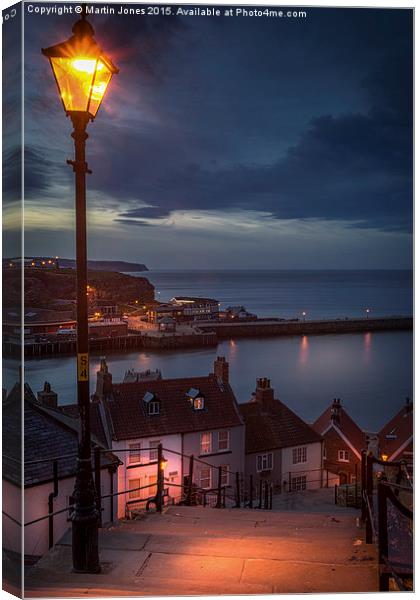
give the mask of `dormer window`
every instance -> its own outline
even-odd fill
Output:
[[[148,406],[148,414],[151,415],[156,415],[160,413],[160,405],[159,401],[151,401]]]
[[[189,388],[191,389],[187,392],[187,396],[190,403],[193,409],[198,411],[199,410],[203,410],[204,408],[204,397],[202,393],[198,389],[194,388]]]
[[[156,415],[160,414],[160,402],[158,398],[156,397],[154,393],[147,391],[143,398],[143,401],[147,407],[147,411],[149,415]]]

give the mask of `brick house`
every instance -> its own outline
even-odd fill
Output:
[[[250,475],[257,484],[261,479],[270,481],[274,486],[275,491],[298,491],[306,489],[315,489],[323,486],[326,478],[322,470],[323,444],[322,437],[284,404],[274,397],[274,391],[268,378],[258,378],[257,382],[256,391],[251,400],[239,406],[240,412],[244,420],[246,429],[245,464],[246,486]]]
[[[197,458],[204,460],[208,465],[195,461],[194,465],[193,480],[198,487],[210,489],[217,486],[217,468],[221,465],[223,474],[222,485],[233,487],[234,481],[230,472],[244,473],[244,457],[245,430],[235,397],[229,382],[229,366],[224,357],[218,357],[214,363],[214,371],[206,376],[171,379],[160,379],[114,384],[106,362],[103,358],[97,376],[96,390],[91,403],[91,414],[99,418],[92,419],[92,429],[97,435],[106,437],[108,445],[123,463],[118,472],[118,490],[128,492],[119,496],[118,516],[124,517],[128,508],[139,504],[156,493],[157,469],[155,464],[149,466],[145,464],[157,461],[156,447],[162,443],[166,462],[164,473],[165,487],[170,499],[179,500],[182,494],[181,486],[189,472],[189,458],[192,454]],[[131,492],[128,490],[151,485],[146,489]],[[63,407],[65,411],[74,410],[73,407]]]
[[[354,421],[345,410],[341,403],[340,399],[334,399],[333,403],[322,413],[312,426],[324,439],[324,468],[333,473],[337,474],[340,479],[340,484],[352,483],[360,478],[361,456],[361,450],[366,447],[366,434]]]
[[[413,404],[408,398],[405,404],[380,431],[378,435],[379,441],[379,452],[381,457],[385,460],[395,461],[406,460],[410,466],[413,462]]]

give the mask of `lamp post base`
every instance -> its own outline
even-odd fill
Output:
[[[99,515],[95,505],[95,494],[91,468],[90,460],[82,460],[78,459],[75,487],[73,495],[75,500],[75,507],[72,517],[72,543],[73,571],[80,573],[99,573],[101,569],[99,561],[98,534]]]

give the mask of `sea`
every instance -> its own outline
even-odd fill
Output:
[[[166,378],[206,375],[211,371],[215,356],[222,355],[229,361],[231,384],[239,403],[248,401],[255,389],[256,377],[269,377],[277,397],[308,422],[313,422],[334,398],[340,398],[348,413],[367,431],[378,431],[413,394],[413,334],[409,331],[346,334],[233,339],[220,342],[217,348],[202,348],[167,351],[145,351],[126,354],[109,354],[106,358],[115,382],[121,381],[127,369],[145,370],[159,368]],[[232,305],[243,305],[249,311],[261,317],[298,318],[305,312],[308,319],[413,315],[412,271],[244,271],[238,271],[151,271],[132,274],[148,278],[155,287],[155,296],[163,302],[180,295],[203,296],[217,299],[223,308]],[[47,379],[58,393],[60,405],[76,402],[75,389],[76,368],[74,356],[29,360],[25,365],[26,380],[34,391],[40,390]],[[5,359],[4,364],[4,387],[12,385],[16,375],[12,361]],[[93,390],[100,357],[91,355],[91,386]]]

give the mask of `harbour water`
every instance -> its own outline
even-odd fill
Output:
[[[382,316],[399,315],[411,316],[413,312],[413,301],[412,272],[407,270],[329,271],[280,270],[276,271],[261,270],[239,271],[152,271],[137,274],[147,277],[154,286],[157,299],[166,301],[177,295],[212,297],[220,301],[222,308],[232,305],[244,305],[250,311],[262,317],[296,318],[306,311],[307,319],[357,317],[364,316],[368,307],[372,316]]]
[[[115,382],[120,382],[128,368],[139,370],[161,368],[164,377],[182,377],[209,374],[216,355],[225,355],[230,364],[231,383],[239,402],[248,401],[258,376],[271,378],[276,395],[307,421],[312,422],[335,397],[340,397],[346,408],[362,427],[373,431],[379,429],[413,393],[412,333],[404,331],[351,334],[228,340],[221,342],[218,347],[175,351],[110,354],[107,359]],[[312,272],[185,272],[151,272],[138,274],[148,277],[155,287],[162,302],[176,295],[210,296],[219,299],[223,305],[241,304],[261,316],[295,317],[305,310],[310,318],[360,316],[368,306],[374,315],[412,314],[411,272],[406,271]],[[40,390],[46,379],[59,394],[59,403],[66,404],[75,402],[75,357],[28,360],[25,366],[26,379],[34,391]],[[17,377],[11,361],[5,360],[4,385],[9,389]],[[93,389],[100,357],[91,356],[91,385]]]
[[[376,430],[397,411],[407,396],[412,398],[412,332],[378,332],[374,333],[233,340],[222,341],[217,348],[194,349],[181,351],[147,352],[128,354],[110,354],[107,359],[114,381],[121,381],[127,368],[139,370],[161,368],[164,377],[184,377],[194,375],[206,375],[211,371],[214,358],[218,355],[225,355],[230,364],[231,383],[239,402],[247,401],[255,387],[255,378],[263,376],[271,378],[276,395],[306,420],[311,421],[336,397],[340,397],[352,416],[367,429]],[[59,395],[59,402],[65,404],[75,402],[75,387],[76,373],[74,356],[27,361],[25,370],[27,381],[35,391],[41,389],[45,379],[50,382]],[[94,355],[91,359],[91,384],[93,389],[100,358]]]

